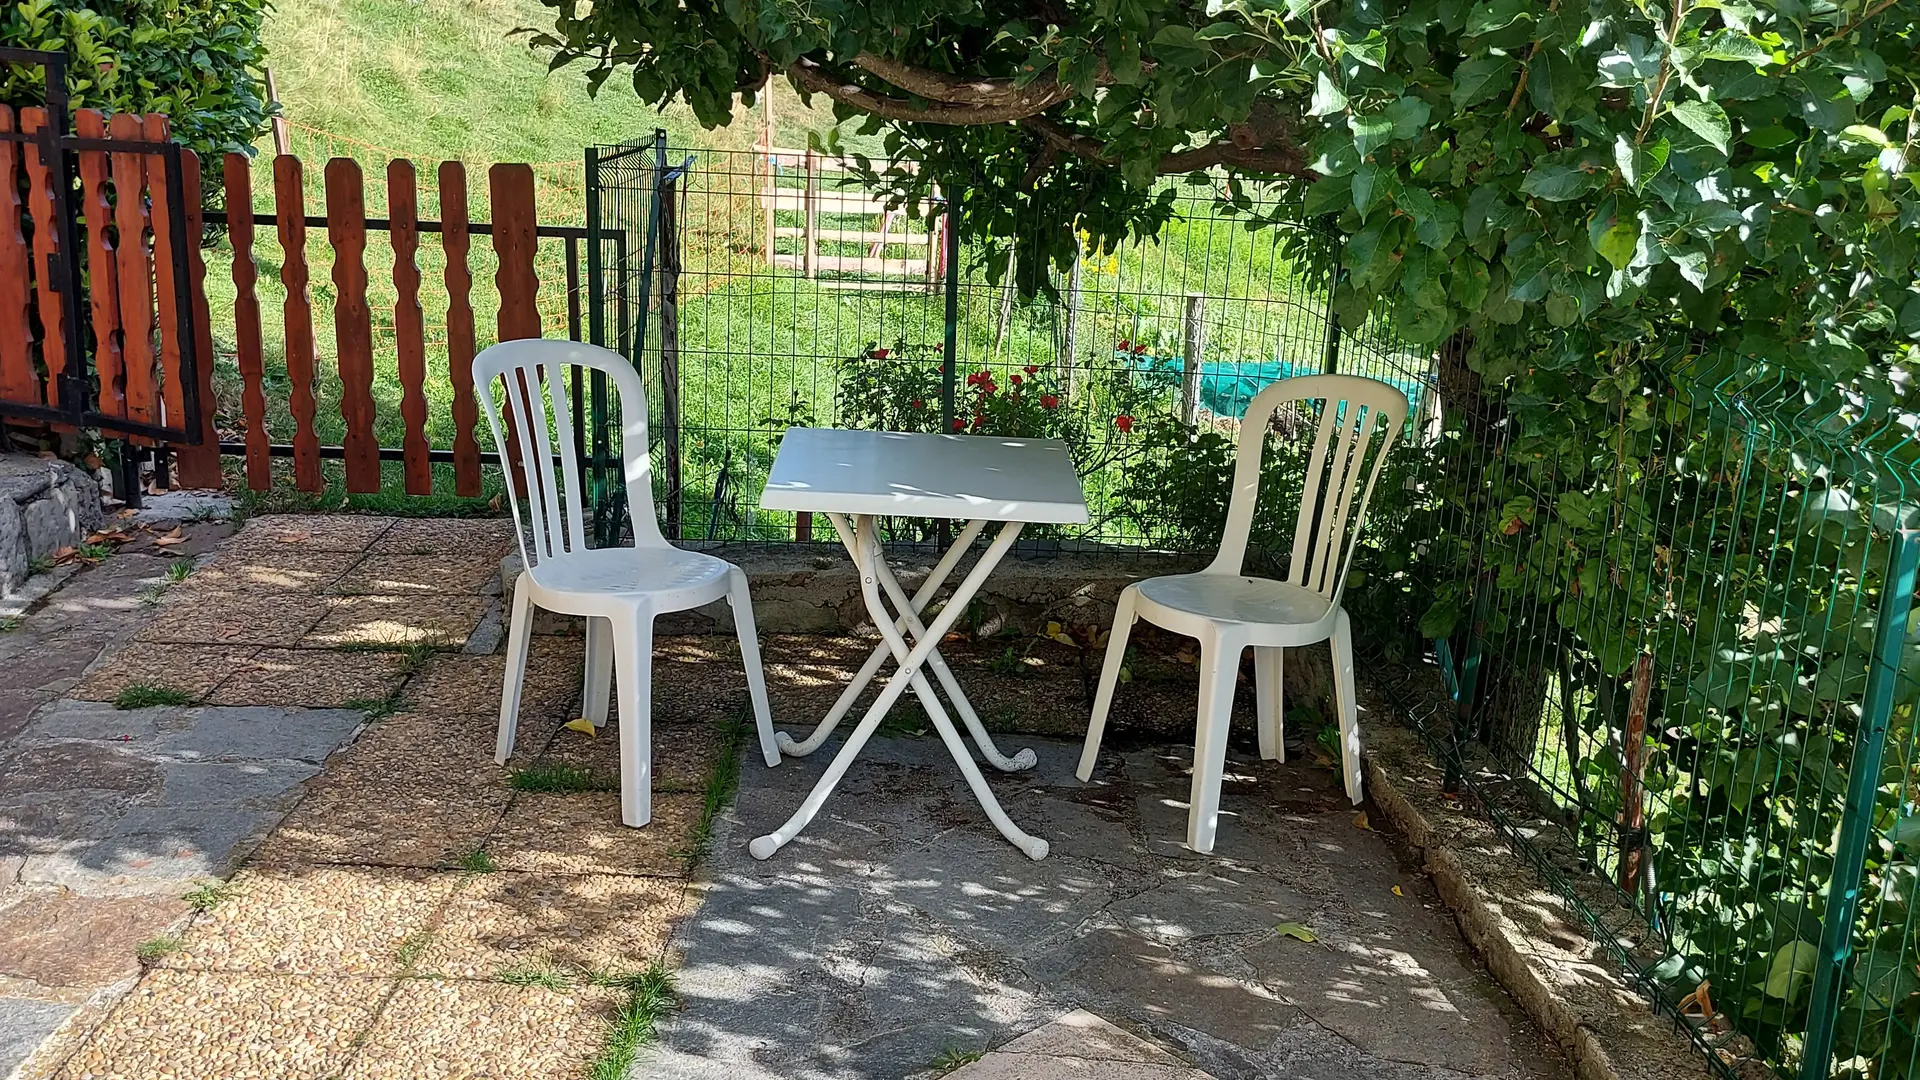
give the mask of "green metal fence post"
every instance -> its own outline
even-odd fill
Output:
[[[956,210],[961,191],[957,185],[946,188],[945,232],[945,294],[944,361],[942,368],[942,431],[951,433],[956,415],[956,389],[958,360],[957,349],[959,309],[959,260],[960,248]]]
[[[1890,558],[1875,628],[1874,654],[1862,706],[1862,721],[1854,754],[1812,987],[1812,997],[1800,1071],[1801,1080],[1828,1080],[1844,980],[1851,952],[1867,850],[1874,829],[1873,816],[1885,745],[1920,560],[1920,530],[1900,530]]]

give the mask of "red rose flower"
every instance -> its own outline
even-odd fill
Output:
[[[1020,374],[1016,373],[1010,376],[1010,380],[1013,385],[1018,386],[1024,381]]]
[[[965,431],[966,423],[962,418],[955,418],[953,421],[953,430],[958,431]]]
[[[1044,408],[1051,410],[1057,408],[1059,404],[1059,399],[1056,395],[1050,394],[1044,394],[1041,398],[1041,402]]]
[[[933,350],[937,353],[942,353],[944,350],[944,343],[935,343],[933,346]]]
[[[911,403],[911,407],[916,410],[924,409],[925,405],[923,399],[914,399]]]
[[[1027,365],[1024,370],[1029,376],[1038,374],[1039,369],[1038,365]]]
[[[1136,355],[1140,355],[1145,353],[1147,348],[1144,344],[1134,346],[1133,353]]]
[[[1117,346],[1117,350],[1124,352],[1130,350],[1131,344],[1127,339],[1122,339]]]
[[[972,418],[971,429],[977,431],[984,426],[985,420],[984,415],[977,414]]]
[[[1135,419],[1129,415],[1122,414],[1115,417],[1114,421],[1117,428],[1123,434],[1130,433]]]
[[[870,352],[870,356],[875,359],[887,359],[891,352],[885,348],[876,348]]]

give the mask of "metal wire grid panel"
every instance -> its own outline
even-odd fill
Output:
[[[1434,610],[1456,607],[1438,656],[1458,709],[1414,710],[1462,786],[1487,807],[1519,850],[1552,878],[1654,1000],[1685,1024],[1723,1076],[1750,1059],[1808,1078],[1913,1076],[1920,995],[1913,886],[1920,880],[1914,718],[1920,660],[1910,626],[1916,541],[1909,531],[1920,498],[1904,416],[1853,397],[1817,396],[1779,373],[1741,371],[1725,359],[1684,364],[1660,393],[1647,428],[1594,451],[1589,470],[1548,469],[1511,418],[1461,411],[1447,417],[1431,481],[1441,514],[1432,552],[1457,588],[1438,597]]]
[[[1248,215],[1223,212],[1209,189],[1177,188],[1177,213],[1159,236],[1109,252],[1085,250],[1077,267],[1052,274],[1053,295],[1022,297],[1011,288],[1006,252],[961,247],[953,302],[948,304],[944,203],[889,208],[828,159],[786,151],[737,152],[667,149],[662,160],[692,162],[676,187],[676,296],[666,366],[676,372],[678,453],[655,463],[663,499],[684,537],[764,542],[813,536],[809,523],[756,507],[780,435],[788,426],[812,425],[1061,437],[1069,443],[1083,477],[1093,522],[1082,529],[1033,530],[1032,543],[1189,546],[1193,530],[1158,518],[1137,495],[1142,481],[1164,465],[1169,429],[1232,430],[1256,389],[1277,378],[1326,370],[1332,345],[1342,369],[1388,371],[1416,397],[1430,378],[1430,359],[1398,346],[1372,323],[1330,340],[1326,297],[1331,248],[1309,230],[1286,225],[1250,230],[1247,217],[1272,211],[1272,201],[1256,201]],[[953,363],[955,414],[942,411],[943,367]]]

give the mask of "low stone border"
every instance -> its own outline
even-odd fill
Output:
[[[1707,1062],[1673,1020],[1655,1015],[1643,997],[1633,990],[1575,912],[1503,839],[1487,819],[1442,797],[1441,776],[1416,734],[1378,716],[1367,733],[1364,762],[1369,795],[1387,821],[1423,854],[1426,869],[1465,936],[1499,982],[1549,1035],[1566,1049],[1579,1080],[1668,1080],[1676,1076],[1707,1075]],[[1756,1062],[1742,1062],[1739,1074],[1758,1079],[1772,1074]]]

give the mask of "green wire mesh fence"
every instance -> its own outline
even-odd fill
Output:
[[[1432,484],[1434,593],[1424,611],[1454,706],[1417,710],[1458,784],[1489,808],[1518,846],[1575,902],[1640,986],[1683,1022],[1724,1074],[1746,1058],[1808,1078],[1912,1076],[1920,985],[1913,902],[1920,824],[1914,808],[1914,702],[1920,695],[1920,639],[1911,624],[1917,502],[1909,414],[1861,395],[1815,394],[1785,376],[1719,357],[1663,364],[1646,422],[1575,458],[1550,451],[1552,415],[1511,415],[1468,404],[1448,414]]]

